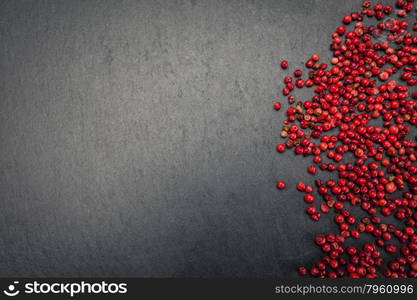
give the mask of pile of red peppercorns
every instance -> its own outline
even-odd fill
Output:
[[[276,147],[279,153],[292,149],[296,155],[313,156],[312,163],[306,171],[315,176],[319,173],[328,175],[328,179],[315,179],[311,186],[300,181],[295,188],[302,193],[307,204],[306,212],[313,221],[318,221],[324,214],[333,213],[339,232],[317,235],[313,241],[324,253],[323,257],[311,266],[298,268],[299,274],[323,278],[350,277],[364,277],[371,278],[383,276],[396,278],[417,277],[417,138],[414,134],[417,121],[417,91],[412,90],[417,83],[417,36],[413,31],[417,31],[417,23],[409,24],[408,17],[417,10],[412,0],[397,0],[394,5],[372,4],[370,0],[365,0],[360,11],[344,16],[341,24],[332,35],[332,57],[329,64],[321,62],[319,54],[314,54],[304,64],[309,70],[307,79],[302,79],[303,73],[301,69],[295,69],[292,76],[285,76],[282,94],[288,97],[289,106],[286,111],[286,119],[280,135],[286,141]],[[314,93],[310,100],[296,101],[293,92],[294,88],[313,87]],[[289,63],[283,59],[280,64],[283,69],[289,69]],[[277,181],[277,188],[284,189],[287,185],[282,181]],[[363,215],[352,215],[355,205]],[[366,18],[376,20],[373,24],[365,25]],[[281,102],[275,102],[274,109],[281,110]]]

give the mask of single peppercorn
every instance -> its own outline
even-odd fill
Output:
[[[308,168],[308,172],[311,174],[315,174],[317,169],[316,168],[314,165],[310,165]]]
[[[275,110],[277,111],[281,109],[281,103],[278,101],[274,102],[274,106],[273,104]]]
[[[302,71],[300,69],[296,69],[294,72],[294,76],[297,77],[301,77],[302,75]]]
[[[283,181],[279,181],[276,183],[276,187],[279,189],[284,189],[286,187],[286,183]]]

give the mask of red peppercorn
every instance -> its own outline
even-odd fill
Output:
[[[388,79],[389,77],[389,73],[387,72],[383,72],[379,74],[379,78],[384,81]]]
[[[344,221],[344,216],[342,215],[336,215],[335,218],[335,222],[340,224],[341,223],[345,222]]]
[[[288,61],[284,60],[282,60],[280,64],[282,69],[287,69],[288,67]]]
[[[314,165],[310,165],[308,168],[308,172],[311,174],[315,174],[316,172],[316,167]]]
[[[316,213],[312,215],[311,214],[311,219],[314,221],[318,221],[319,220],[321,216],[320,213]]]
[[[304,80],[300,79],[297,79],[295,83],[295,84],[298,88],[302,88],[303,87],[305,83]]]
[[[311,206],[307,206],[306,211],[307,214],[311,216],[312,215],[313,215],[317,213],[317,208],[313,205],[309,205]]]
[[[279,189],[284,189],[286,187],[286,183],[283,181],[279,181],[276,183],[276,187]]]
[[[390,182],[385,185],[385,189],[388,193],[392,193],[396,191],[397,188],[396,187],[395,183],[391,182]]]
[[[318,53],[314,53],[313,55],[312,53],[311,59],[314,61],[318,61],[320,59],[320,55]]]
[[[300,181],[297,185],[297,190],[301,191],[305,191],[306,186],[305,183],[301,182]]]
[[[285,151],[285,144],[281,144],[277,145],[277,151],[281,153]]]
[[[281,109],[281,103],[279,101],[275,101],[277,102],[274,102],[274,109],[277,110],[277,111]]]
[[[302,276],[304,276],[308,274],[308,270],[304,267],[299,267],[298,270],[298,274]]]
[[[395,253],[397,251],[397,247],[396,246],[392,244],[389,244],[385,246],[385,250],[389,253]]]
[[[320,246],[324,245],[326,242],[326,236],[321,234],[320,234],[318,235],[317,235],[315,239],[315,243]]]
[[[343,23],[347,25],[351,23],[352,21],[352,17],[349,15],[347,15],[343,17]]]
[[[311,193],[313,191],[313,187],[308,185],[306,185],[305,188],[304,192],[305,191],[307,193]]]
[[[297,77],[301,77],[302,75],[302,71],[300,69],[296,69],[294,72],[294,76]]]
[[[313,203],[315,199],[314,195],[310,193],[306,193],[304,196],[304,201],[307,203]]]
[[[330,208],[326,203],[322,203],[320,206],[320,208],[321,212],[326,213],[328,213],[330,210]]]
[[[352,237],[353,238],[358,239],[360,235],[359,231],[357,230],[352,230],[350,233],[350,234]]]

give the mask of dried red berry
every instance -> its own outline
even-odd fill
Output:
[[[296,69],[294,72],[294,76],[297,77],[301,77],[302,75],[302,71],[300,69]]]
[[[314,165],[310,165],[308,168],[308,172],[311,174],[315,174],[317,169],[316,168]]]
[[[276,147],[278,152],[282,153],[283,151],[284,153],[286,146],[285,148],[285,144],[278,144],[280,145],[276,145],[278,146]]]
[[[395,183],[391,182],[387,183],[385,186],[385,190],[388,192],[386,193],[391,193],[395,192],[397,188],[396,187]]]
[[[299,267],[298,270],[298,274],[302,276],[306,275],[308,274],[308,270],[304,267]]]
[[[301,182],[300,181],[297,185],[297,190],[301,191],[305,191],[306,186],[305,183]]]
[[[347,25],[351,23],[352,21],[352,17],[349,15],[347,15],[343,17],[343,23]]]
[[[276,187],[279,189],[284,189],[286,187],[286,183],[283,181],[279,181],[276,183]]]
[[[413,9],[413,1],[399,0],[395,2],[397,16],[386,17],[393,12],[393,5],[372,4],[370,0],[364,0],[362,10],[345,15],[332,35],[331,51],[333,55],[328,64],[320,61],[319,54],[312,54],[305,64],[309,71],[305,80],[301,79],[302,72],[299,68],[294,71],[295,80],[290,76],[285,77],[283,95],[297,92],[293,88],[313,87],[311,99],[295,102],[295,95],[288,96],[288,102],[295,105],[287,108],[281,137],[288,140],[276,148],[280,152],[292,147],[297,157],[312,156],[314,162],[324,172],[328,173],[329,179],[315,179],[318,197],[322,200],[318,208],[310,204],[316,201],[313,191],[313,187],[300,182],[296,188],[304,194],[304,201],[309,204],[305,211],[314,222],[321,218],[320,212],[327,214],[333,209],[337,232],[317,236],[315,240],[325,255],[310,268],[300,268],[298,273],[323,278],[347,277],[354,278],[363,277],[372,278],[382,276],[399,278],[410,277],[417,278],[417,138],[413,137],[417,123],[417,91],[412,90],[417,84],[417,37],[410,31],[407,16]],[[311,164],[307,169],[308,174],[316,175],[317,167]],[[355,239],[358,247],[346,246],[345,241]],[[375,24],[368,24],[364,16],[377,19]],[[360,217],[351,207],[364,210]],[[396,218],[397,222],[389,222],[386,218]],[[383,248],[389,257],[381,256]]]
[[[274,104],[274,109],[278,111],[279,110],[281,109],[281,103],[278,101],[277,100]]]
[[[309,193],[308,193],[304,195],[304,199],[306,203],[313,203],[315,199],[314,195]]]

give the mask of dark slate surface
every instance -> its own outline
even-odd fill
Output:
[[[295,182],[313,179],[304,173],[309,161],[295,160],[292,154],[278,155],[275,150],[282,116],[270,108],[282,86],[281,80],[285,73],[276,64],[284,56],[294,69],[314,52],[329,54],[330,35],[344,14],[360,6],[360,1],[297,0],[242,1],[0,1],[0,276],[188,276],[293,277],[298,264],[313,262],[319,253],[313,245],[312,235],[335,227],[328,219],[314,224],[305,216],[302,195],[295,191]],[[288,189],[279,193],[273,185],[279,177],[287,179]]]

